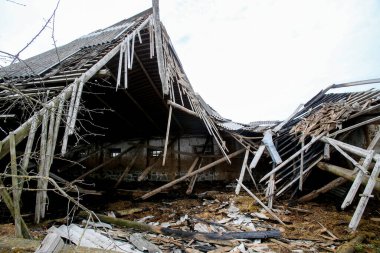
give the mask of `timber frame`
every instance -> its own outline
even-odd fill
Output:
[[[0,161],[5,169],[0,178],[0,194],[15,220],[17,235],[25,237],[30,236],[20,211],[19,203],[25,182],[34,179],[39,190],[36,195],[35,222],[39,222],[45,217],[49,184],[66,188],[68,192],[75,190],[85,194],[102,194],[97,190],[76,185],[102,171],[106,171],[113,177],[112,188],[122,187],[126,180],[141,182],[145,180],[158,181],[162,185],[145,194],[140,198],[147,199],[179,183],[188,182],[186,194],[191,194],[197,181],[212,181],[214,176],[206,177],[210,171],[220,172],[221,177],[233,182],[237,179],[235,193],[245,190],[281,223],[278,217],[271,211],[275,200],[292,190],[294,194],[302,194],[298,201],[308,201],[349,181],[354,181],[342,204],[342,208],[352,205],[361,185],[365,186],[355,213],[349,225],[355,231],[374,190],[379,189],[380,157],[378,143],[380,136],[379,124],[380,92],[375,90],[353,93],[332,93],[335,89],[380,82],[379,79],[329,86],[304,105],[300,105],[285,121],[259,121],[248,124],[237,123],[224,118],[209,106],[194,90],[189,81],[159,16],[158,2],[154,0],[152,8],[107,28],[85,35],[69,44],[21,62],[0,69],[0,100],[4,102],[0,119],[8,119],[1,124]],[[319,189],[310,191],[307,186],[312,173],[321,172],[315,167],[339,176]],[[256,190],[261,191],[258,181],[265,184],[266,206],[243,182],[251,180]],[[367,141],[365,147],[349,140],[358,138],[358,131],[364,129]],[[338,155],[344,157],[352,167],[351,171],[333,163]],[[12,104],[20,104],[24,109],[16,108]],[[373,134],[369,134],[368,127],[375,129]],[[259,177],[261,169],[265,171],[264,177]],[[172,174],[164,172],[169,168],[173,169]]]

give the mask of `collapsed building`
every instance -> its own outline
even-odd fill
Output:
[[[148,9],[140,14],[79,38],[68,44],[0,69],[1,130],[0,157],[3,168],[0,184],[2,198],[25,236],[25,230],[18,205],[23,188],[27,182],[36,182],[35,222],[39,222],[45,217],[48,194],[48,184],[64,187],[66,191],[78,191],[84,194],[101,194],[102,189],[128,189],[142,181],[156,182],[155,189],[148,189],[140,198],[145,199],[185,181],[187,185],[186,193],[191,194],[196,182],[222,181],[236,184],[236,195],[243,188],[257,198],[243,183],[248,182],[256,192],[265,191],[265,207],[271,210],[275,199],[282,197],[287,199],[301,196],[298,201],[310,200],[330,190],[346,189],[342,209],[353,203],[355,196],[359,196],[360,200],[349,227],[355,230],[369,200],[379,188],[380,159],[378,141],[380,137],[379,124],[380,91],[374,90],[359,92],[335,93],[339,88],[380,82],[372,80],[330,86],[321,92],[283,121],[263,121],[241,124],[222,117],[195,92],[189,81],[156,9]],[[362,195],[359,190],[362,184],[365,188]],[[331,175],[325,179],[326,170]],[[88,186],[95,182],[95,187]]]

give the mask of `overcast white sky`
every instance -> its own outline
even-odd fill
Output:
[[[162,21],[166,27],[187,74],[195,90],[215,109],[223,116],[239,122],[246,123],[257,120],[280,120],[286,118],[300,103],[304,103],[322,89],[331,84],[375,78],[380,78],[380,1],[374,0],[234,0],[161,0],[160,5]],[[100,28],[104,28],[151,7],[151,0],[61,0],[55,23],[55,37],[59,46]],[[0,50],[15,54],[39,31],[54,9],[57,1],[49,0],[14,0],[27,6],[18,5],[7,0],[0,0]],[[24,59],[52,48],[51,30],[46,30],[20,57]]]

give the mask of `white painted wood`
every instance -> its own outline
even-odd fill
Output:
[[[165,166],[167,152],[168,144],[170,129],[172,113],[172,106],[169,106],[169,112],[167,124],[167,128],[166,133],[165,142],[163,155],[163,159],[162,166]]]
[[[277,165],[283,162],[273,142],[272,136],[273,134],[271,130],[268,130],[264,132],[264,136],[262,140],[262,141],[268,150],[270,155],[272,159],[276,164]]]
[[[303,149],[305,145],[304,144],[304,137],[305,136],[301,137],[301,150],[303,150],[301,153],[300,162],[300,166],[299,183],[299,190],[302,191],[303,187],[303,178],[304,172],[303,174],[304,169],[304,149]]]
[[[368,173],[366,169],[361,165],[357,162],[350,156],[338,146],[339,145],[330,140],[327,141],[340,153],[348,160],[357,168],[363,172],[363,173],[367,175]]]
[[[249,155],[249,148],[247,148],[245,154],[243,162],[241,169],[240,175],[238,181],[239,182],[236,187],[235,192],[236,195],[239,195],[241,187],[241,183],[243,183],[244,176],[245,174],[246,166],[247,168],[247,163]]]
[[[326,133],[322,133],[316,137],[313,137],[313,139],[301,149],[295,153],[286,160],[280,164],[274,169],[270,172],[265,175],[260,181],[261,182],[262,182],[273,174],[280,170],[281,169],[296,157],[302,152],[310,147],[317,141],[322,138],[322,136]]]
[[[123,55],[125,47],[125,41],[123,41],[120,47],[120,51],[119,62],[117,76],[116,91],[120,85],[122,70]]]
[[[56,233],[48,233],[43,240],[40,245],[35,252],[36,253],[56,253],[60,252],[63,248],[64,247],[64,243],[61,237],[61,236]]]
[[[324,146],[324,158],[325,160],[329,160],[330,158],[330,144],[326,143]]]
[[[365,175],[362,171],[358,171],[358,170],[359,169],[355,168],[354,172],[357,172],[357,175],[354,181],[341,206],[342,209],[344,209],[349,206],[352,202],[357,192],[358,191],[363,180]],[[374,152],[372,149],[366,158],[363,163],[363,168],[367,170],[369,166],[371,163],[374,153]]]
[[[265,147],[265,145],[260,145],[257,151],[256,152],[256,153],[250,164],[249,169],[251,169],[251,170],[257,166],[257,164],[261,157],[264,151]]]
[[[73,114],[71,119],[69,131],[69,135],[73,134],[75,129],[75,125],[79,109],[81,98],[82,93],[83,89],[84,83],[85,82],[81,81],[78,87],[77,95],[76,96],[75,105],[73,110]]]
[[[279,196],[293,184],[297,181],[299,180],[300,175],[299,175],[295,178],[285,186],[279,191],[276,194],[276,196]],[[305,174],[309,172],[315,165],[323,159],[323,157],[321,157],[318,159],[313,163],[306,169],[303,172],[303,174]]]
[[[358,205],[352,218],[349,225],[349,228],[355,231],[357,228],[359,224],[361,218],[364,212],[366,206],[372,193],[374,187],[376,182],[376,180],[379,176],[380,170],[380,159],[378,159],[374,167],[368,182],[363,193],[363,195],[360,200]]]

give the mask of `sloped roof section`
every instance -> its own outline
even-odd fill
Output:
[[[152,9],[148,9],[130,18],[126,19],[106,28],[97,30],[89,34],[83,36],[67,44],[56,49],[54,48],[48,51],[30,58],[24,61],[1,68],[0,69],[0,78],[7,78],[26,77],[42,75],[45,71],[67,58],[71,56],[80,50],[85,47],[89,47],[114,41],[130,27],[137,23],[142,18],[152,13]]]

